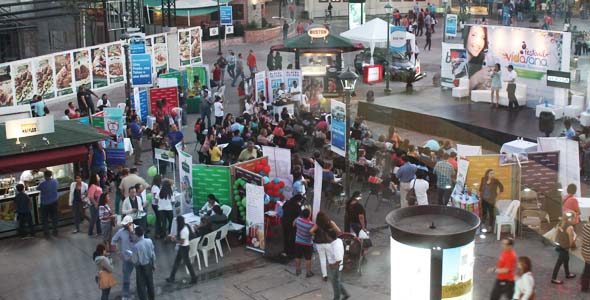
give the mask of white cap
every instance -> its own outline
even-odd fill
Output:
[[[131,223],[133,223],[133,218],[131,216],[127,215],[128,216],[125,216],[121,222],[121,225],[125,226]]]

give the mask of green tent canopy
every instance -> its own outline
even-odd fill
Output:
[[[363,45],[359,43],[353,43],[347,39],[333,34],[329,34],[324,38],[316,38],[312,39],[308,34],[304,34],[287,39],[283,45],[275,45],[270,48],[274,51],[293,52],[298,51],[303,53],[308,52],[339,52],[343,53],[356,51],[365,49]]]

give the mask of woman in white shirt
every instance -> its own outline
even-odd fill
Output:
[[[173,218],[173,205],[175,202],[172,189],[171,182],[168,180],[164,180],[159,194],[158,203],[158,212],[160,215],[160,227],[163,232],[169,233],[170,231]]]
[[[84,206],[88,200],[88,185],[82,181],[80,175],[75,175],[75,181],[71,183],[70,187],[69,198],[69,204],[72,208],[74,220],[75,228],[74,233],[78,233],[80,230],[79,226],[82,220],[87,218],[85,214]]]
[[[518,265],[520,276],[516,279],[515,285],[514,294],[512,298],[515,300],[530,300],[534,299],[534,289],[535,285],[533,276],[531,272],[532,268],[531,260],[527,256],[523,256],[518,258]]]
[[[220,206],[216,198],[213,194],[209,194],[207,200],[207,201],[200,211],[200,214],[205,215],[211,215],[213,207],[217,205],[218,206]]]
[[[160,187],[162,183],[161,175],[158,174],[154,176],[150,192],[152,196],[152,208],[155,214],[156,221],[155,224],[156,231],[155,235],[156,239],[164,237],[168,234],[162,230],[160,226],[161,222],[161,216],[159,212],[159,205],[158,207],[159,201]]]
[[[184,217],[180,215],[176,217],[178,231],[176,235],[172,236],[172,240],[176,242],[178,246],[178,249],[170,276],[166,280],[167,282],[172,283],[175,281],[175,275],[178,268],[182,260],[183,261],[190,274],[191,278],[190,284],[195,284],[197,281],[197,277],[193,269],[189,256],[190,242],[189,243],[190,235],[190,231],[189,226],[185,224]]]
[[[214,103],[214,110],[215,120],[215,124],[219,126],[222,125],[223,118],[224,116],[224,112],[223,103],[220,97],[216,95],[216,99]]]
[[[425,179],[424,180],[425,176],[422,172],[417,172],[416,175],[416,179],[410,181],[410,185],[414,188],[417,199],[417,205],[429,205],[427,192],[429,188],[429,183]]]

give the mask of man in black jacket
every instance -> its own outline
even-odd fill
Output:
[[[282,223],[284,236],[284,249],[283,254],[284,256],[293,257],[294,255],[295,229],[293,225],[294,220],[298,217],[301,210],[301,205],[305,198],[301,195],[297,194],[284,204],[283,207]]]
[[[16,184],[17,193],[14,200],[16,208],[17,217],[18,223],[18,231],[21,237],[25,238],[26,236],[24,228],[26,222],[29,228],[30,236],[33,237],[34,235],[34,229],[32,220],[31,209],[30,211],[31,203],[30,199],[24,191],[24,184]]]

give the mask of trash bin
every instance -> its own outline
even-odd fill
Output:
[[[197,97],[189,97],[187,100],[187,113],[190,114],[194,114],[199,113],[200,107],[201,99],[198,95]]]

